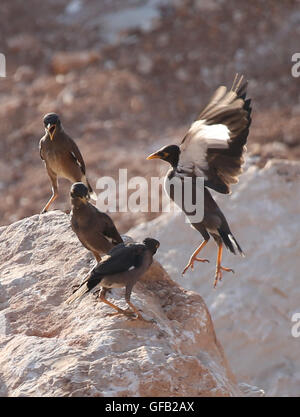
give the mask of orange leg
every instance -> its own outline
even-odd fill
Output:
[[[130,308],[129,308],[126,310],[127,314],[136,315],[136,318],[134,319],[138,319],[141,320],[145,322],[153,323],[156,321],[152,320],[145,320],[139,311],[130,301],[131,293],[134,283],[126,286],[125,297],[125,299]]]
[[[218,246],[218,250],[217,261],[215,279],[214,284],[214,288],[216,288],[216,286],[219,280],[221,281],[222,279],[222,271],[230,272],[234,273],[234,270],[229,268],[223,267],[221,265],[222,255],[223,247],[221,242]]]
[[[129,301],[127,301],[128,304],[134,313],[137,315],[137,319],[139,319],[145,322],[153,323],[156,322],[152,319],[150,320],[146,320],[141,314],[137,308]]]
[[[129,315],[129,312],[126,312],[128,311],[122,309],[110,302],[105,298],[105,295],[107,290],[104,288],[102,288],[102,289],[99,296],[100,300],[111,307],[116,310],[116,313],[110,313],[106,315],[111,316],[120,314]],[[132,315],[132,311],[130,314],[131,315]]]
[[[58,195],[57,193],[53,193],[53,194],[49,200],[46,205],[43,209],[41,213],[43,214],[47,212],[51,204],[57,199]]]
[[[202,250],[203,247],[207,244],[208,240],[204,240],[201,244],[195,251],[192,255],[189,261],[189,262],[184,269],[182,273],[182,275],[191,267],[192,271],[194,268],[194,263],[195,261],[202,262],[209,262],[209,260],[205,259],[197,258],[198,253]]]
[[[43,213],[47,212],[51,204],[57,199],[58,195],[58,188],[57,175],[54,173],[46,166],[49,177],[51,181],[52,187],[52,195],[51,197],[43,209],[41,213],[43,214]]]
[[[99,263],[101,261],[101,257],[97,252],[93,251],[92,252],[95,258],[97,263]]]

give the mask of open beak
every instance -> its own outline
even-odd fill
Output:
[[[148,160],[155,159],[162,159],[160,154],[158,153],[154,153],[150,154],[146,159]]]
[[[51,125],[50,122],[47,126],[47,130],[50,136],[50,139],[53,140],[53,137],[55,133],[56,129],[56,125]]]

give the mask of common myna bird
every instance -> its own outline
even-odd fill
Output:
[[[150,266],[153,260],[153,256],[156,252],[160,244],[157,240],[150,238],[146,238],[142,244],[136,243],[122,243],[113,248],[105,258],[95,267],[91,270],[88,276],[80,286],[66,301],[69,304],[89,292],[99,284],[102,287],[99,296],[100,301],[104,302],[116,310],[116,314],[124,314],[130,316],[136,313],[136,318],[144,319],[136,307],[130,302],[131,293],[134,285]],[[109,288],[126,287],[125,299],[130,308],[124,310],[105,299],[105,295]]]
[[[97,263],[100,262],[102,254],[106,254],[115,246],[123,241],[112,220],[107,214],[99,211],[96,207],[89,203],[89,189],[81,182],[77,182],[72,185],[70,190],[72,208],[71,213],[71,225],[73,230],[82,244],[89,250],[92,252],[96,259]]]
[[[50,113],[45,115],[43,120],[45,128],[45,134],[41,139],[39,145],[41,159],[45,162],[46,167],[52,186],[52,195],[42,211],[42,213],[46,212],[58,196],[58,177],[62,177],[71,181],[72,183],[82,181],[88,188],[89,194],[94,200],[98,199],[96,195],[93,191],[86,176],[86,170],[84,161],[80,151],[76,144],[65,132],[58,115],[54,113]]]
[[[172,168],[168,171],[165,181],[165,190],[170,190],[168,183],[175,176],[181,180],[182,187],[184,187],[184,177],[192,177],[192,187],[195,187],[195,178],[204,177],[204,216],[201,222],[190,222],[194,228],[200,232],[204,239],[200,246],[195,250],[183,271],[183,275],[189,268],[193,269],[195,261],[208,262],[208,260],[197,257],[212,235],[218,247],[217,259],[214,288],[222,278],[222,271],[228,271],[235,272],[231,269],[221,266],[223,245],[233,253],[243,254],[242,250],[231,231],[224,215],[214,200],[208,188],[223,194],[230,194],[230,185],[238,182],[238,177],[242,171],[241,167],[244,161],[243,156],[251,122],[251,100],[246,98],[247,82],[243,83],[243,79],[236,76],[232,88],[228,91],[226,87],[220,86],[214,94],[208,104],[200,114],[197,120],[193,123],[179,146],[175,145],[166,146],[146,158],[153,159],[158,158],[169,162]],[[174,196],[169,192],[170,198],[174,200]],[[186,215],[187,211],[183,208]]]

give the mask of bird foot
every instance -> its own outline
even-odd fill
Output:
[[[152,319],[150,319],[148,320],[141,316],[136,319],[138,319],[147,323],[156,324],[157,324],[156,320]]]
[[[129,317],[133,320],[138,320],[142,321],[146,323],[152,323],[150,324],[158,323],[153,319],[148,320],[143,317],[140,313],[132,313],[135,314],[135,317]]]
[[[147,323],[155,323],[157,322],[153,319],[148,320],[143,317],[140,313],[137,313],[133,311],[129,308],[128,308],[125,310],[120,309],[120,311],[117,311],[113,313],[109,313],[105,315],[110,317],[120,315],[124,315],[128,317],[128,319],[133,320],[140,320]]]
[[[193,271],[194,267],[194,263],[195,261],[202,262],[209,262],[209,260],[205,259],[199,258],[195,256],[196,257],[192,257],[189,262],[184,269],[182,273],[183,276],[190,267]]]
[[[221,281],[222,279],[222,271],[229,272],[235,273],[234,272],[234,270],[230,268],[223,267],[220,265],[221,266],[217,267],[216,271],[214,284],[214,288],[216,288],[218,281]]]
[[[133,318],[134,315],[135,317],[135,313],[132,311],[128,309],[124,310],[123,309],[119,309],[118,311],[112,313],[108,313],[104,316],[109,317],[111,317],[119,315],[122,315],[120,314]]]

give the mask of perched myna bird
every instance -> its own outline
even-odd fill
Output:
[[[183,275],[190,266],[193,271],[194,261],[208,262],[208,260],[196,257],[212,236],[217,243],[218,251],[214,288],[222,276],[222,271],[228,271],[235,272],[231,269],[221,266],[223,243],[233,254],[237,252],[243,255],[242,250],[231,232],[225,217],[209,192],[208,187],[222,194],[227,194],[231,192],[230,185],[238,182],[238,176],[242,173],[243,155],[251,121],[251,100],[246,98],[247,83],[242,83],[243,76],[238,81],[236,76],[231,90],[227,91],[226,87],[220,86],[197,119],[192,125],[179,146],[175,145],[167,146],[150,155],[147,159],[162,159],[170,163],[172,167],[168,172],[165,181],[165,189],[169,191],[168,183],[174,176],[180,179],[184,188],[184,177],[192,177],[192,188],[195,187],[195,177],[204,177],[204,216],[201,222],[191,222],[192,226],[201,233],[204,239],[200,246],[195,250],[184,270]],[[174,200],[174,196],[169,192],[170,198]],[[182,208],[186,215],[189,214]]]
[[[104,302],[116,310],[116,314],[123,314],[131,316],[136,313],[137,318],[144,320],[137,308],[130,302],[130,298],[133,287],[139,279],[148,269],[152,263],[154,254],[155,254],[160,244],[157,240],[150,238],[146,238],[142,244],[134,243],[122,243],[113,248],[105,258],[95,267],[91,270],[88,276],[80,286],[66,301],[69,304],[89,292],[99,284],[102,287],[99,295],[100,301]],[[123,310],[105,299],[105,294],[109,288],[126,287],[125,299],[130,308]]]
[[[123,241],[112,220],[106,213],[101,212],[94,206],[88,202],[89,196],[89,189],[81,182],[72,184],[70,193],[72,209],[71,214],[71,225],[73,230],[82,244],[93,253],[97,262],[100,262],[102,254],[106,254],[115,246]]]
[[[45,115],[43,120],[46,134],[41,139],[39,145],[41,159],[45,162],[46,167],[52,186],[52,195],[44,208],[43,207],[42,213],[46,212],[54,201],[58,196],[58,177],[62,177],[71,181],[72,183],[82,181],[88,188],[89,194],[94,200],[98,199],[96,195],[93,191],[86,176],[86,170],[83,158],[76,144],[65,132],[57,114],[54,113],[50,113]]]

